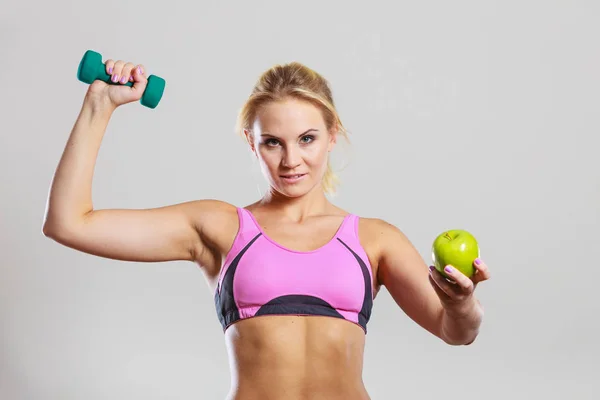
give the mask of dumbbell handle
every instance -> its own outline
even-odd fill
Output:
[[[105,69],[98,75],[101,75],[96,78],[96,80],[100,80],[108,84],[118,85],[123,86],[127,86],[132,87],[134,82],[128,81],[124,84],[120,83],[120,81],[115,82],[111,81],[112,75],[106,73]],[[123,77],[119,77],[120,80]]]
[[[111,75],[106,72],[106,67],[100,54],[91,50],[87,50],[80,62],[78,69],[77,76],[79,80],[85,83],[90,84],[96,80],[100,80],[108,84],[127,86],[132,87],[134,83],[129,81],[124,84],[116,82],[112,82]],[[155,108],[161,100],[166,83],[164,79],[151,74],[148,78],[148,83],[141,99],[141,104],[150,108]]]

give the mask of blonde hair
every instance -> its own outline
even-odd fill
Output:
[[[330,133],[335,127],[337,134],[348,140],[347,131],[342,123],[335,106],[329,83],[323,76],[306,66],[298,62],[274,65],[260,76],[249,97],[239,112],[236,127],[236,131],[243,136],[245,129],[250,130],[260,108],[270,102],[282,101],[288,98],[292,98],[309,102],[320,109],[323,115],[326,126]],[[335,193],[335,189],[339,181],[328,160],[327,169],[322,180],[322,186],[324,191],[330,194]]]

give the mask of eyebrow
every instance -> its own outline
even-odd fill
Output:
[[[300,137],[310,132],[318,132],[318,129],[312,128],[298,135],[298,137]],[[276,138],[278,137],[269,133],[261,133],[261,136],[267,136]]]

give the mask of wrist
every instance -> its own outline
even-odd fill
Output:
[[[109,120],[116,109],[116,107],[107,99],[100,96],[96,96],[88,93],[85,98],[82,107],[82,113],[88,115],[91,121],[102,120]]]
[[[481,308],[479,303],[473,296],[468,300],[457,304],[447,305],[444,308],[444,312],[450,317],[454,319],[459,319],[472,317],[481,313]]]
[[[447,343],[454,345],[465,345],[473,343],[478,334],[483,318],[483,310],[478,301],[473,299],[459,305],[444,308],[444,313],[442,318],[441,335],[442,339]]]

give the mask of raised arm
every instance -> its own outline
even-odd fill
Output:
[[[133,77],[134,87],[108,85],[98,80],[90,86],[53,178],[44,215],[43,234],[66,246],[98,256],[120,260],[149,262],[179,260],[187,260],[210,264],[221,241],[226,244],[226,235],[236,231],[236,208],[224,202],[209,200],[199,200],[152,209],[130,210],[121,209],[95,210],[92,201],[92,184],[95,165],[101,142],[112,114],[118,106],[139,100],[147,82],[142,70],[132,64],[120,62],[113,63],[110,59],[106,64],[107,70],[112,67],[113,74],[123,77],[125,82]]]

